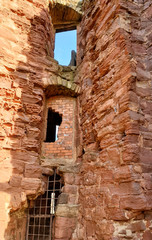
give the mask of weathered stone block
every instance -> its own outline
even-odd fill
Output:
[[[67,193],[61,193],[58,198],[58,204],[67,204],[68,202],[68,197],[69,197]]]
[[[65,217],[77,217],[78,209],[78,205],[72,205],[58,204],[56,211],[56,216]]]

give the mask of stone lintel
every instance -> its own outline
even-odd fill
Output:
[[[76,68],[77,67],[71,66],[63,66],[59,65],[58,68],[59,70],[57,74],[56,75],[55,71],[53,75],[50,75],[50,78],[45,79],[44,83],[45,93],[46,97],[49,98],[52,96],[63,95],[67,96],[76,97],[80,94],[81,88],[75,82],[74,84],[74,79]],[[51,71],[52,73],[52,70]]]

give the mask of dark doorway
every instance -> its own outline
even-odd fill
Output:
[[[54,223],[55,217],[55,211],[57,203],[58,197],[61,193],[61,191],[63,184],[61,177],[57,174],[56,173],[56,169],[53,176],[48,176],[47,185],[47,189],[45,193],[37,198],[32,206],[29,206],[28,213],[27,225],[27,229],[26,240],[54,240],[54,229],[55,221]]]
[[[62,120],[62,116],[57,112],[55,112],[51,109],[48,109],[47,125],[46,139],[45,142],[55,142],[58,138],[58,129],[61,124]]]

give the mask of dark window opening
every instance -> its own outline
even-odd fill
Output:
[[[47,189],[45,193],[37,198],[34,202],[34,207],[29,206],[28,210],[27,229],[26,240],[54,240],[54,224],[55,212],[58,198],[61,193],[62,188],[63,186],[63,182],[61,177],[57,174],[56,173],[56,169],[53,176],[48,176],[47,185]]]
[[[46,139],[45,142],[55,142],[58,138],[58,129],[61,124],[62,120],[62,116],[58,113],[51,110],[53,109],[48,109],[47,125]]]

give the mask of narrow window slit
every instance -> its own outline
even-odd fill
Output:
[[[50,107],[48,110],[47,125],[46,139],[45,142],[54,142],[58,140],[58,134],[59,126],[61,125],[62,121],[62,117],[58,112],[54,112]]]

